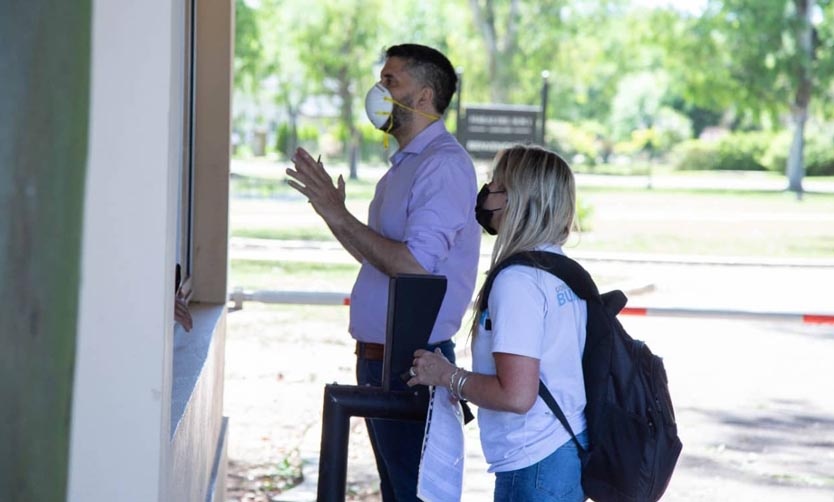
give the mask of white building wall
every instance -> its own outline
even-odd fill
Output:
[[[173,326],[173,289],[175,218],[180,131],[172,131],[172,124],[181,123],[171,116],[181,111],[176,99],[179,83],[171,71],[182,47],[181,34],[173,25],[179,3],[166,0],[93,0],[93,13],[90,134],[82,251],[81,292],[72,417],[68,500],[82,502],[112,501],[143,502],[165,499],[164,477],[169,465],[169,435]]]
[[[192,300],[193,330],[187,334],[173,324],[173,301],[177,206],[183,149],[185,0],[93,0],[89,152],[85,197],[80,300],[70,446],[68,500],[75,502],[179,502],[224,500],[227,420],[222,417],[225,336],[228,211],[230,95],[234,0],[197,0],[197,70],[194,187],[194,250]]]

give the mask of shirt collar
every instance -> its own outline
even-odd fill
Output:
[[[419,154],[437,137],[446,132],[445,123],[441,118],[433,122],[419,133],[408,143],[404,149],[401,149],[394,153],[390,158],[392,165],[398,165],[406,156]]]

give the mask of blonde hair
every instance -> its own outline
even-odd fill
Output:
[[[576,209],[576,194],[574,176],[567,162],[556,153],[535,145],[517,145],[500,151],[496,156],[492,180],[496,186],[506,191],[507,201],[492,254],[490,269],[508,257],[518,252],[532,250],[543,245],[564,245],[575,225]],[[483,288],[480,289],[474,305],[474,316],[471,332],[473,337],[477,332]]]

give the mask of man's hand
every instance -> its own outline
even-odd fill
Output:
[[[345,205],[345,183],[343,177],[339,175],[336,186],[320,162],[315,160],[304,148],[298,148],[292,158],[295,168],[288,168],[285,173],[292,179],[288,181],[289,185],[304,195],[312,205],[314,209],[329,225],[335,223],[337,219],[345,217],[347,211]]]
[[[291,178],[287,183],[308,198],[315,211],[321,216],[335,237],[354,258],[361,263],[366,260],[383,273],[390,276],[403,273],[424,274],[428,273],[416,260],[409,250],[405,243],[393,240],[383,236],[358,220],[347,210],[345,203],[345,181],[340,175],[336,185],[320,163],[302,148],[298,148],[292,158],[296,169],[288,168],[285,173]]]

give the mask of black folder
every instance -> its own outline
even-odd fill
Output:
[[[433,275],[401,274],[390,278],[382,381],[384,390],[389,391],[391,375],[400,376],[406,374],[412,364],[414,351],[427,345],[447,288],[447,280],[445,276]]]

